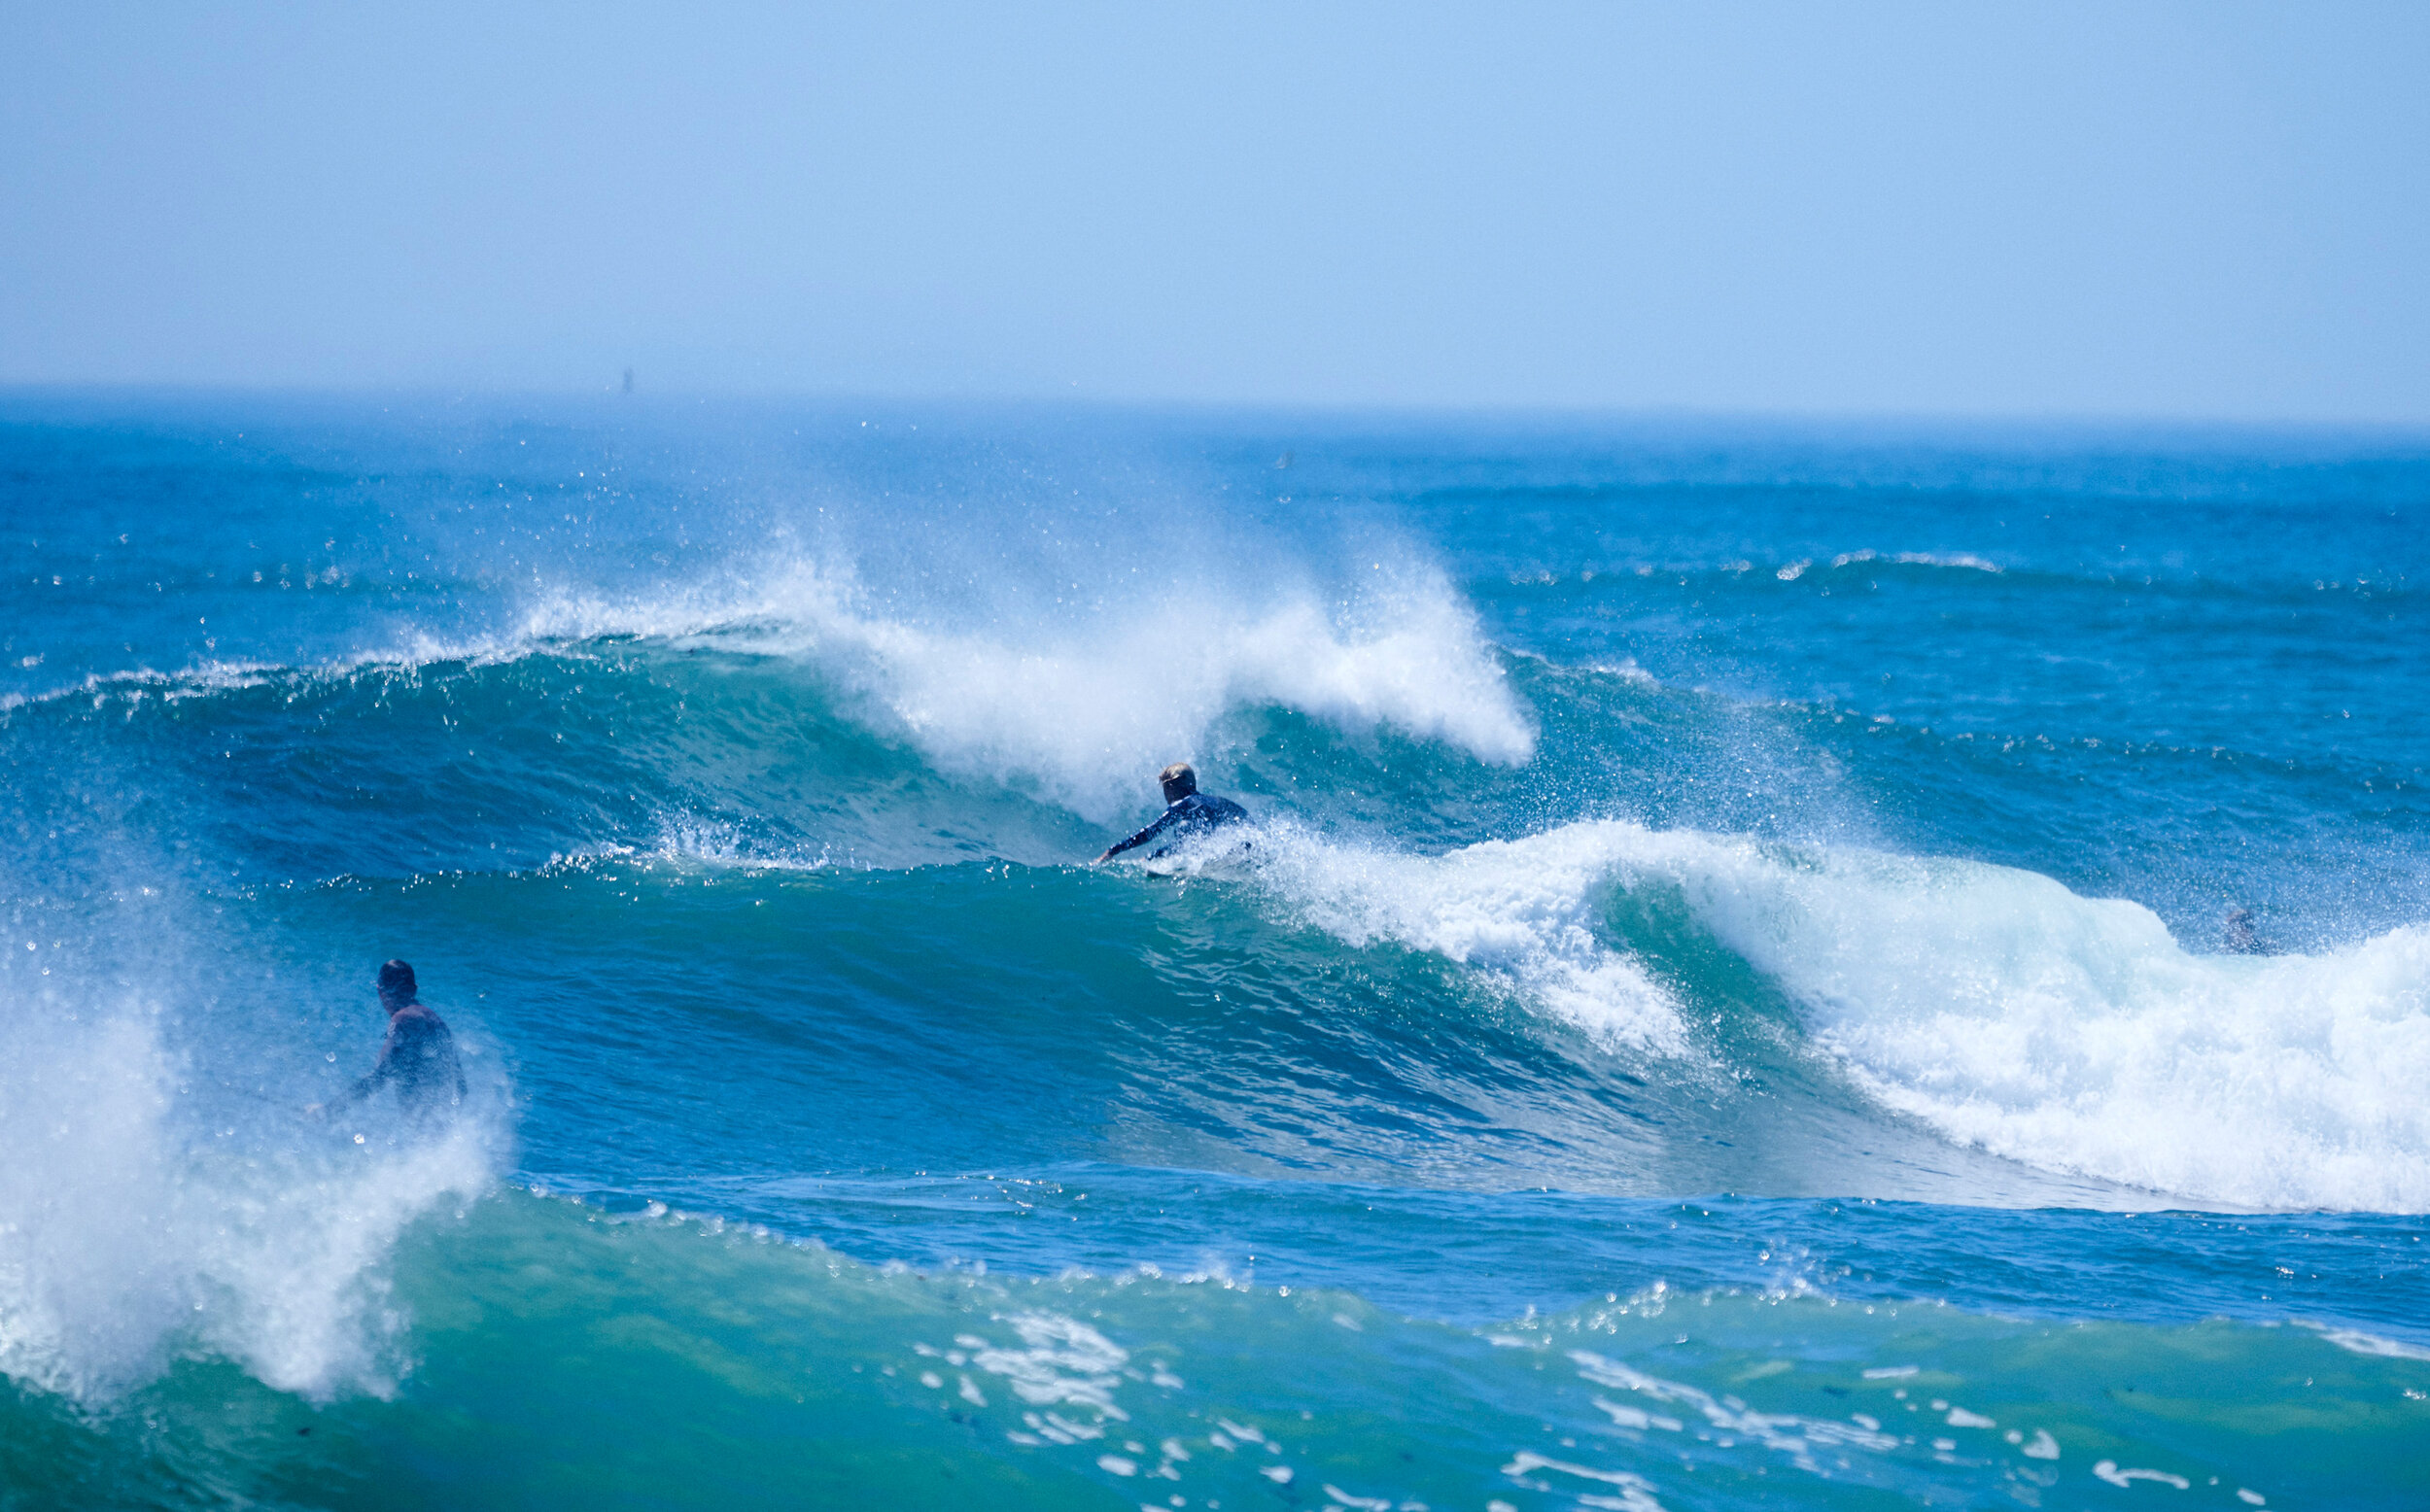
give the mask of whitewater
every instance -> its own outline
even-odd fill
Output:
[[[730,1505],[1505,1508],[2106,1504],[2414,1506],[2430,1495],[2430,882],[2423,445],[2401,435],[2096,433],[615,401],[437,402],[0,395],[0,738],[10,771],[0,877],[0,1486],[21,1506]],[[371,973],[406,957],[460,1040],[472,1095],[443,1133],[342,1102],[379,1043]],[[1193,848],[1159,873],[1086,860],[1156,811],[1155,771],[1178,759],[1256,815],[1251,849]]]

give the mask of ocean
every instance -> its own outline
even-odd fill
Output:
[[[736,1507],[1492,1511],[1906,1506],[2398,1508],[2430,1504],[2430,440],[2399,433],[779,401],[16,391],[0,395],[0,1507]],[[379,1048],[375,973],[405,958],[461,1046],[469,1100],[436,1128],[343,1095]],[[1181,759],[1255,816],[1248,847],[1189,845],[1159,869],[1088,860],[1158,812],[1157,769]]]

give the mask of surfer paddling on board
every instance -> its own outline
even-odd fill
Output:
[[[466,1096],[466,1087],[451,1031],[435,1012],[419,1002],[414,970],[402,960],[392,959],[381,966],[377,979],[380,1004],[389,1015],[389,1028],[375,1068],[355,1082],[348,1101],[359,1102],[393,1084],[404,1113],[419,1120],[453,1110]]]
[[[1171,842],[1151,853],[1151,858],[1164,856],[1180,842],[1227,826],[1248,821],[1248,812],[1231,800],[1199,794],[1194,769],[1186,763],[1174,763],[1158,774],[1168,808],[1154,823],[1113,845],[1095,859],[1101,863],[1164,836]]]

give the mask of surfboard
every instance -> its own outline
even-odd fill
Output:
[[[1197,843],[1178,846],[1169,853],[1149,858],[1139,864],[1151,876],[1187,877],[1238,878],[1248,876],[1258,858],[1252,842],[1243,839],[1216,843]]]

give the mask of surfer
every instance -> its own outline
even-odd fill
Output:
[[[2267,952],[2256,935],[2251,911],[2242,906],[2230,906],[2223,918],[2222,941],[2224,952],[2236,954],[2262,954]]]
[[[389,1015],[389,1029],[375,1067],[354,1083],[350,1100],[359,1102],[393,1084],[402,1110],[419,1120],[451,1110],[463,1101],[467,1090],[450,1029],[434,1012],[419,1002],[414,969],[401,959],[391,959],[380,968],[377,980],[380,1004]]]
[[[1230,800],[1198,794],[1195,770],[1186,763],[1173,763],[1158,774],[1168,808],[1155,822],[1105,850],[1095,861],[1102,862],[1168,834],[1173,843],[1229,825],[1247,822],[1248,811]],[[1152,858],[1167,855],[1174,845],[1168,844],[1151,853]]]

